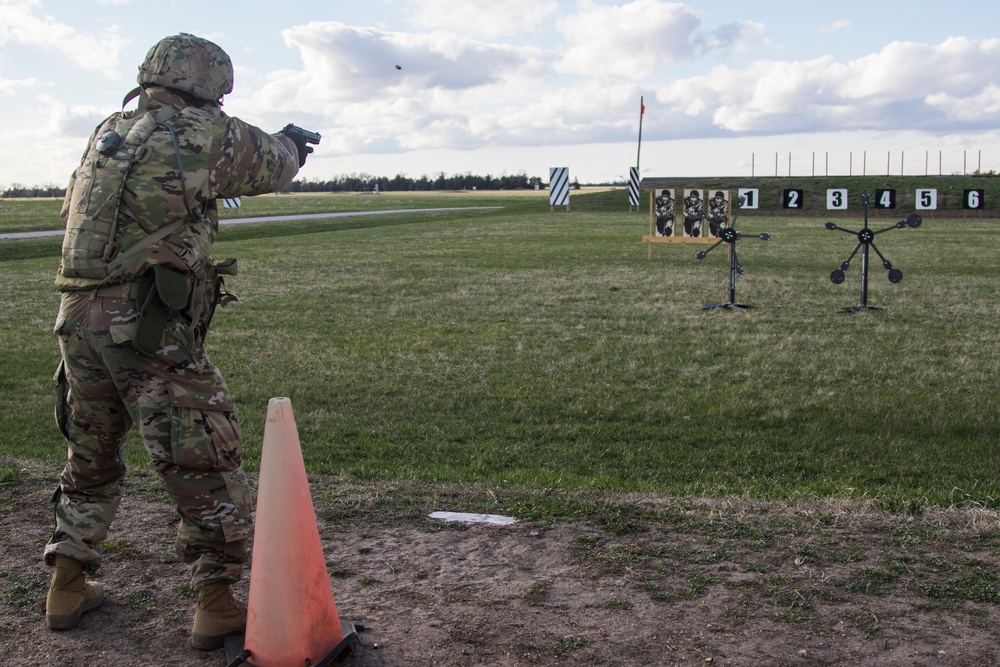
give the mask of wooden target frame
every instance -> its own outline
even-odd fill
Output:
[[[730,190],[687,188],[657,188],[650,191],[650,208],[649,233],[641,238],[648,246],[648,258],[651,259],[653,244],[662,243],[688,243],[705,244],[716,243],[720,238],[720,233],[716,230],[730,226],[733,197]]]

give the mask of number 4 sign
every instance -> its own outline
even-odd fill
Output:
[[[896,191],[893,189],[876,189],[876,194],[874,204],[876,208],[883,209],[896,209]]]

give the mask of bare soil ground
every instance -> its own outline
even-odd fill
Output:
[[[1000,521],[995,510],[912,508],[890,514],[872,503],[814,502],[784,503],[675,498],[647,495],[555,494],[480,487],[436,486],[310,477],[317,518],[340,617],[367,625],[344,665],[630,665],[793,666],[982,666],[1000,664]],[[177,515],[149,471],[131,471],[121,511],[105,546],[105,561],[98,578],[106,587],[107,600],[71,631],[49,632],[42,617],[49,573],[39,559],[51,528],[50,498],[57,470],[7,460],[22,467],[20,479],[0,486],[0,654],[5,665],[87,666],[176,665],[226,665],[224,651],[199,652],[188,643],[195,598],[172,547]],[[485,512],[502,508],[520,520],[513,526],[444,523],[426,518],[434,510]],[[247,577],[238,589],[245,596]]]

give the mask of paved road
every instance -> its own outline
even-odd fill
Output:
[[[473,210],[491,210],[503,208],[502,206],[481,206],[477,207],[453,207],[391,210],[307,214],[255,217],[220,220],[220,225],[229,225],[253,223],[350,217],[428,212],[443,212]],[[0,234],[0,240],[23,239],[60,236],[64,236],[64,229],[29,232],[11,233]]]

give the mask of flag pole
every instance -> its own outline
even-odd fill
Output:
[[[642,95],[640,98],[640,117],[638,139],[637,158],[636,163],[636,167],[637,173],[639,170],[641,150],[642,127],[642,123],[644,112],[644,98]]]

